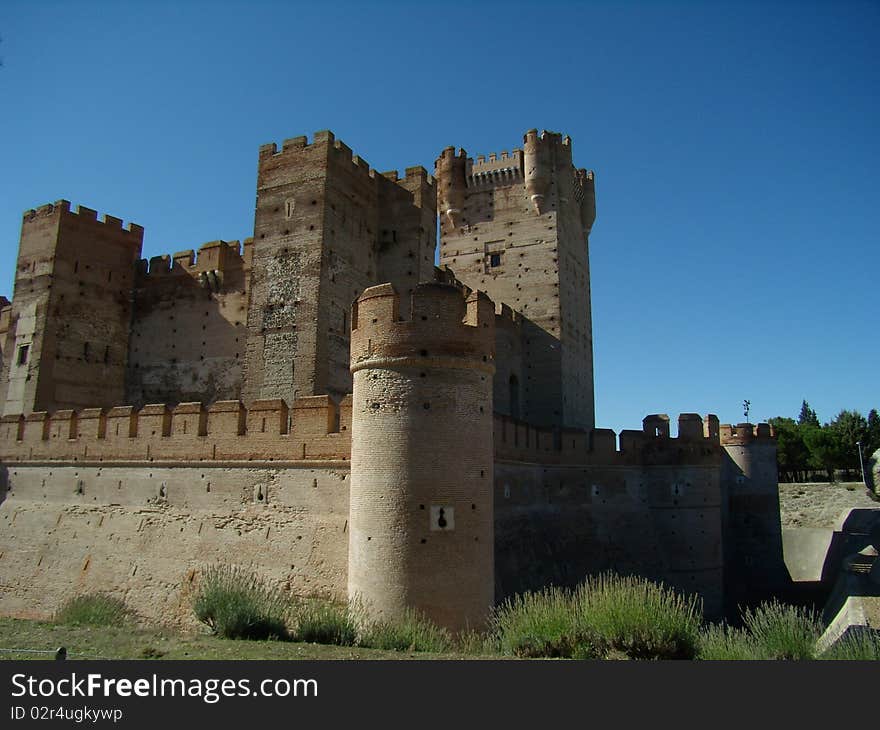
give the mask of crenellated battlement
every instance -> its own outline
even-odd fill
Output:
[[[419,284],[404,301],[390,283],[368,288],[352,306],[351,371],[374,365],[377,359],[403,359],[452,366],[454,361],[459,361],[467,366],[494,372],[494,332],[495,305],[484,293],[467,291],[455,285],[437,281]]]
[[[510,154],[506,151],[497,154],[493,153],[488,156],[478,155],[476,162],[469,158],[466,173],[466,181],[468,189],[487,185],[496,186],[504,186],[522,182],[524,166],[524,160],[523,151],[515,148]]]
[[[283,141],[280,151],[275,142],[262,145],[259,149],[259,162],[281,156],[299,154],[305,151],[327,148],[329,153],[339,161],[350,164],[353,173],[372,180],[379,184],[381,180],[387,180],[407,189],[415,182],[423,181],[430,186],[434,186],[434,178],[421,166],[406,168],[402,178],[397,170],[379,172],[371,167],[365,159],[354,153],[350,147],[328,130],[314,132],[311,144],[305,135],[289,138]]]
[[[674,465],[715,463],[720,457],[716,415],[710,414],[704,419],[697,414],[685,413],[679,416],[677,437],[670,436],[669,417],[665,414],[653,414],[644,418],[642,430],[622,430],[618,436],[612,429],[594,429],[589,432],[578,429],[558,429],[541,427],[496,413],[494,419],[496,458],[514,461],[567,465],[614,466],[664,464]]]
[[[734,425],[726,424],[720,426],[719,433],[721,444],[726,446],[731,445],[746,445],[755,441],[768,443],[776,441],[775,431],[772,426],[766,423],[750,424],[752,423],[742,423]]]
[[[231,269],[238,270],[249,265],[249,249],[253,242],[252,238],[244,240],[244,245],[238,240],[227,241],[219,240],[208,242],[199,247],[197,252],[192,249],[177,252],[172,255],[163,254],[140,260],[137,265],[137,270],[142,278],[166,277],[172,275],[189,275],[195,277],[214,276],[221,283],[223,273]]]
[[[136,223],[130,222],[127,226],[123,226],[123,220],[114,216],[105,213],[99,221],[97,211],[82,205],[78,205],[75,211],[71,211],[71,203],[63,199],[36,208],[27,210],[23,214],[23,224],[27,224],[37,220],[55,215],[66,217],[74,217],[79,221],[93,223],[97,225],[120,230],[125,233],[131,234],[137,241],[142,241],[144,228]]]
[[[351,400],[349,396],[338,405],[326,395],[296,399],[290,409],[283,399],[255,401],[248,410],[240,401],[218,401],[207,407],[203,403],[149,404],[137,409],[132,406],[32,413],[27,415],[6,415],[0,421],[0,459],[4,462],[52,461],[69,462],[165,462],[347,460],[350,456]]]
[[[508,305],[503,303],[496,306],[496,328],[501,327],[506,327],[521,328],[524,321],[523,314],[513,309]]]
[[[546,130],[542,130],[539,134],[537,129],[531,129],[526,132],[523,137],[523,143],[525,148],[531,147],[544,148],[548,148],[551,146],[556,146],[567,149],[570,157],[571,139],[569,136],[564,134]]]

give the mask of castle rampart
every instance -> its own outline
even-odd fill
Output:
[[[637,573],[701,594],[708,615],[780,585],[776,562],[779,522],[773,434],[767,425],[721,426],[713,415],[680,414],[676,430],[666,414],[647,415],[639,429],[615,432],[594,427],[588,238],[595,218],[594,175],[573,165],[570,140],[559,133],[528,131],[522,148],[470,160],[464,150],[447,147],[437,160],[435,179],[419,166],[379,173],[327,130],[259,148],[254,236],[242,242],[220,240],[142,261],[143,228],[63,201],[24,213],[13,302],[0,298],[0,350],[3,354],[0,432],[0,614],[48,616],[71,594],[109,589],[153,619],[190,622],[189,595],[199,570],[218,561],[250,566],[278,585],[302,595],[361,598],[377,615],[396,616],[413,607],[452,629],[481,626],[492,603],[521,590],[578,582],[601,569]],[[438,210],[443,238],[440,269],[433,268]]]
[[[238,399],[242,394],[242,364],[247,334],[246,321],[253,239],[246,239],[243,246],[237,241],[214,241],[201,245],[196,255],[191,249],[170,255],[139,262],[134,291],[134,313],[126,380],[127,401],[139,406],[152,402],[178,402]]]
[[[238,401],[218,401],[207,407],[200,403],[181,403],[172,408],[165,404],[149,404],[140,409],[129,406],[120,406],[109,409],[60,410],[53,413],[37,412],[27,415],[5,415],[0,425],[0,461],[5,464],[27,462],[68,462],[91,463],[114,462],[251,462],[255,461],[348,460],[350,456],[351,418],[351,399],[345,399],[339,407],[325,395],[296,400],[290,409],[283,400],[255,401],[248,410]]]

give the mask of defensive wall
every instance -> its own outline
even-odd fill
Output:
[[[714,436],[697,435],[698,418],[684,416],[692,435],[656,436],[651,417],[642,432],[622,432],[619,449],[613,432],[540,429],[495,413],[491,460],[482,470],[471,456],[449,459],[433,446],[448,426],[469,443],[479,436],[443,410],[454,407],[442,370],[417,383],[404,409],[394,387],[409,391],[413,384],[383,371],[379,382],[387,405],[363,414],[381,427],[362,455],[370,485],[352,488],[352,399],[337,408],[327,397],[300,399],[289,410],[282,401],[264,401],[247,410],[239,403],[156,405],[42,413],[2,419],[0,459],[6,490],[0,509],[0,564],[3,587],[0,610],[4,615],[47,616],[68,596],[88,590],[109,590],[129,600],[148,616],[167,622],[190,622],[188,596],[192,579],[207,563],[230,562],[247,565],[295,593],[344,598],[349,591],[349,553],[369,537],[369,552],[360,556],[373,567],[420,566],[415,575],[428,576],[438,560],[450,559],[449,547],[429,527],[430,507],[453,506],[458,536],[480,537],[492,547],[495,600],[550,583],[568,585],[605,568],[648,576],[702,595],[708,615],[719,614],[732,583],[726,564],[743,548],[737,524],[724,514],[735,507],[737,485],[721,477],[728,449]],[[375,492],[389,487],[413,503],[409,561],[394,563],[376,530],[390,503]],[[402,415],[438,419],[406,433],[423,433],[431,442],[411,452],[386,422]],[[771,548],[746,543],[754,571]],[[484,522],[468,527],[480,494],[479,515],[491,515],[491,527]],[[362,509],[350,514],[350,494],[356,494]],[[462,480],[493,484],[491,493]],[[352,520],[368,524],[352,532]],[[466,483],[468,495],[453,489]]]
[[[750,585],[773,586],[778,522],[774,441],[766,426],[720,427],[716,418],[682,414],[674,439],[666,416],[648,416],[639,432],[594,429],[588,239],[595,217],[594,175],[573,165],[569,137],[530,129],[521,150],[471,160],[463,150],[443,150],[432,177],[420,166],[379,174],[328,130],[259,148],[254,236],[140,261],[143,228],[61,201],[24,214],[13,302],[0,299],[0,402],[0,613],[46,617],[69,595],[94,589],[116,592],[149,617],[171,622],[192,621],[187,596],[201,566],[218,562],[239,562],[300,594],[364,597],[387,616],[415,605],[449,627],[478,626],[489,604],[514,592],[554,583],[570,584],[605,567],[655,577],[702,595],[709,615],[752,593]],[[438,206],[442,233],[442,269],[433,270]]]
[[[289,410],[283,401],[260,401],[247,410],[237,401],[216,403],[208,408],[193,402],[170,409],[161,404],[35,414],[3,418],[0,445],[4,489],[0,520],[0,614],[30,617],[48,617],[67,597],[81,592],[107,591],[124,598],[144,616],[169,623],[192,622],[188,594],[198,571],[211,563],[230,562],[250,567],[270,580],[297,593],[343,599],[346,594],[351,406],[347,400],[338,408],[326,396],[297,400]]]
[[[238,241],[215,241],[204,244],[196,252],[188,250],[140,261],[136,269],[133,294],[134,310],[131,327],[131,341],[126,373],[126,401],[139,407],[147,403],[167,402],[172,403],[240,399],[242,390],[242,367],[246,336],[247,303],[254,239],[246,239],[242,244]]]

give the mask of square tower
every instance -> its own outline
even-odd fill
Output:
[[[524,148],[473,159],[451,147],[444,150],[436,164],[436,172],[441,239],[440,258],[466,286],[486,292],[496,303],[502,303],[523,314],[522,341],[522,373],[506,375],[511,382],[495,386],[497,411],[541,425],[574,427],[589,430],[594,427],[593,363],[588,239],[595,218],[594,173],[573,167],[570,137],[530,129],[524,136]]]
[[[399,292],[407,292],[432,276],[436,243],[434,182],[422,167],[407,168],[404,179],[396,172],[378,173],[329,131],[316,132],[310,145],[305,136],[285,140],[280,151],[274,143],[260,148],[243,388],[244,401],[283,397],[289,404],[297,397],[327,394],[338,400],[353,389],[349,369],[350,305],[365,289],[377,283],[391,282]]]
[[[3,408],[5,414],[28,413],[35,411],[114,405],[125,402],[125,378],[132,313],[132,292],[135,264],[140,258],[144,229],[133,223],[124,228],[122,220],[106,214],[100,221],[95,210],[81,206],[73,213],[67,200],[61,200],[24,213],[11,310],[4,351]]]

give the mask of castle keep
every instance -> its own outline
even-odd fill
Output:
[[[240,563],[299,594],[359,598],[377,615],[394,616],[414,607],[452,629],[481,626],[494,600],[550,584],[573,584],[602,569],[641,574],[701,595],[709,615],[770,593],[783,569],[774,440],[767,425],[721,426],[713,415],[681,414],[674,437],[666,415],[648,416],[639,430],[618,433],[595,427],[588,240],[595,217],[594,174],[574,167],[569,137],[530,130],[521,149],[471,159],[464,150],[443,149],[432,177],[421,167],[379,174],[328,131],[259,149],[254,237],[141,260],[143,228],[61,201],[24,213],[13,299],[0,309],[0,404],[0,614],[45,617],[71,594],[110,589],[148,615],[170,622],[187,620],[189,594],[205,564]],[[439,216],[441,268],[434,267]]]

